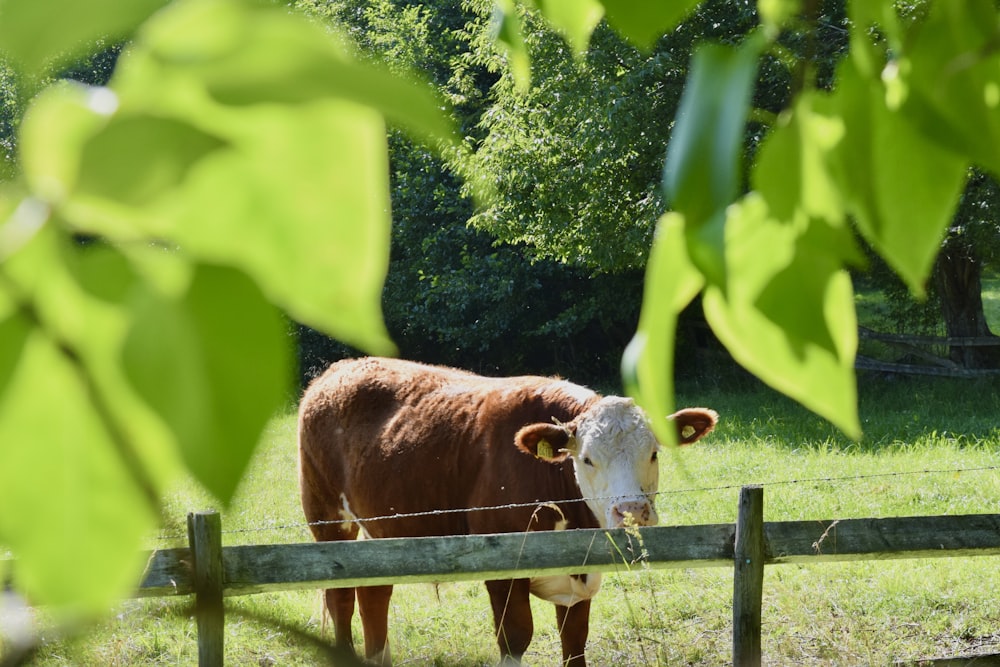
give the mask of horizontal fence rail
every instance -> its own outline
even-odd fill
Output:
[[[223,592],[228,596],[297,589],[359,586],[392,583],[429,583],[624,570],[640,565],[654,569],[713,567],[733,567],[735,523],[691,526],[658,526],[633,529],[595,529],[441,537],[408,538],[293,544],[231,546],[222,548]],[[1000,555],[1000,514],[794,521],[764,523],[765,564]],[[137,597],[184,595],[194,593],[191,549],[185,547],[153,551]]]
[[[734,570],[733,665],[761,665],[761,606],[764,566],[845,561],[1000,555],[1000,514],[763,522],[763,488],[754,486],[741,488],[738,522],[722,524],[558,531],[267,545],[221,546],[221,523],[216,512],[188,515],[189,547],[152,551],[136,597],[195,595],[200,666],[222,665],[224,624],[223,597],[284,590],[522,578],[546,575],[675,568],[728,567]]]
[[[875,359],[860,354],[856,354],[855,369],[892,373],[968,378],[996,376],[1000,373],[1000,369],[990,368],[965,368],[955,361],[934,352],[934,348],[979,347],[1000,347],[1000,336],[976,337],[943,337],[880,333],[863,327],[858,327],[859,340],[869,340],[878,341],[897,350],[902,354],[927,363],[910,363]]]

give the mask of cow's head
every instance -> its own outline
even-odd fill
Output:
[[[516,443],[519,448],[545,460],[558,463],[568,457],[573,458],[576,479],[583,496],[603,528],[630,525],[656,525],[658,518],[654,505],[658,482],[658,443],[649,427],[644,413],[629,398],[605,397],[568,424],[532,424],[521,429],[516,435]],[[711,432],[717,421],[716,412],[703,408],[687,408],[667,417],[676,425],[679,445],[691,444]]]

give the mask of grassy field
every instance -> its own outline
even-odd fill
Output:
[[[995,426],[1000,402],[995,384],[866,379],[862,383],[861,408],[866,438],[857,443],[846,440],[823,421],[749,380],[728,385],[694,384],[681,388],[679,405],[708,405],[720,411],[721,427],[706,441],[661,458],[664,470],[659,507],[663,524],[734,522],[740,485],[754,483],[765,485],[765,520],[810,519],[996,512],[1000,498],[1000,433]],[[1000,580],[995,575],[998,558],[982,558],[771,566],[765,574],[763,645],[766,665],[890,665],[922,658],[1000,651]],[[722,568],[635,572],[608,576],[594,607],[589,653],[593,665],[721,665],[729,663],[732,571]],[[487,595],[480,583],[396,587],[389,628],[397,665],[482,665],[496,662]],[[111,612],[108,622],[77,639],[53,642],[35,657],[36,665],[195,665],[196,635],[187,600],[127,601]],[[298,504],[295,471],[294,418],[289,415],[273,420],[234,505],[223,513],[224,541],[229,544],[309,541]],[[231,665],[311,665],[323,661],[313,641],[324,634],[317,592],[288,592],[227,599],[226,660]],[[211,500],[191,484],[181,484],[169,500],[170,525],[149,546],[183,545],[185,513],[213,506]],[[551,605],[536,603],[536,634],[526,661],[538,665],[557,665],[559,648]]]

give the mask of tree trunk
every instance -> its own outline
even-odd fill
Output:
[[[946,244],[937,258],[934,270],[934,277],[940,298],[942,313],[948,337],[972,338],[995,337],[989,328],[984,311],[982,297],[982,264],[971,249],[960,244]],[[1000,368],[1000,346],[951,346],[949,355],[951,359],[966,369]]]

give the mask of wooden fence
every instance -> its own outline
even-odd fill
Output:
[[[960,338],[881,333],[859,326],[859,341],[876,341],[894,350],[900,356],[918,363],[880,360],[860,354],[856,356],[855,367],[860,370],[866,370],[886,373],[961,378],[990,377],[1000,375],[1000,369],[985,369],[965,368],[941,353],[942,350],[955,347],[1000,347],[1000,337],[970,337]]]
[[[152,551],[137,597],[196,595],[200,666],[220,666],[223,661],[223,597],[281,590],[532,577],[543,575],[668,568],[728,567],[734,568],[733,635],[733,663],[740,666],[761,664],[761,611],[764,565],[841,561],[1000,555],[1000,514],[976,515],[763,522],[763,488],[754,485],[741,489],[737,523],[725,524],[547,532],[270,545],[222,546],[220,517],[215,513],[190,514],[188,520],[190,547]]]

